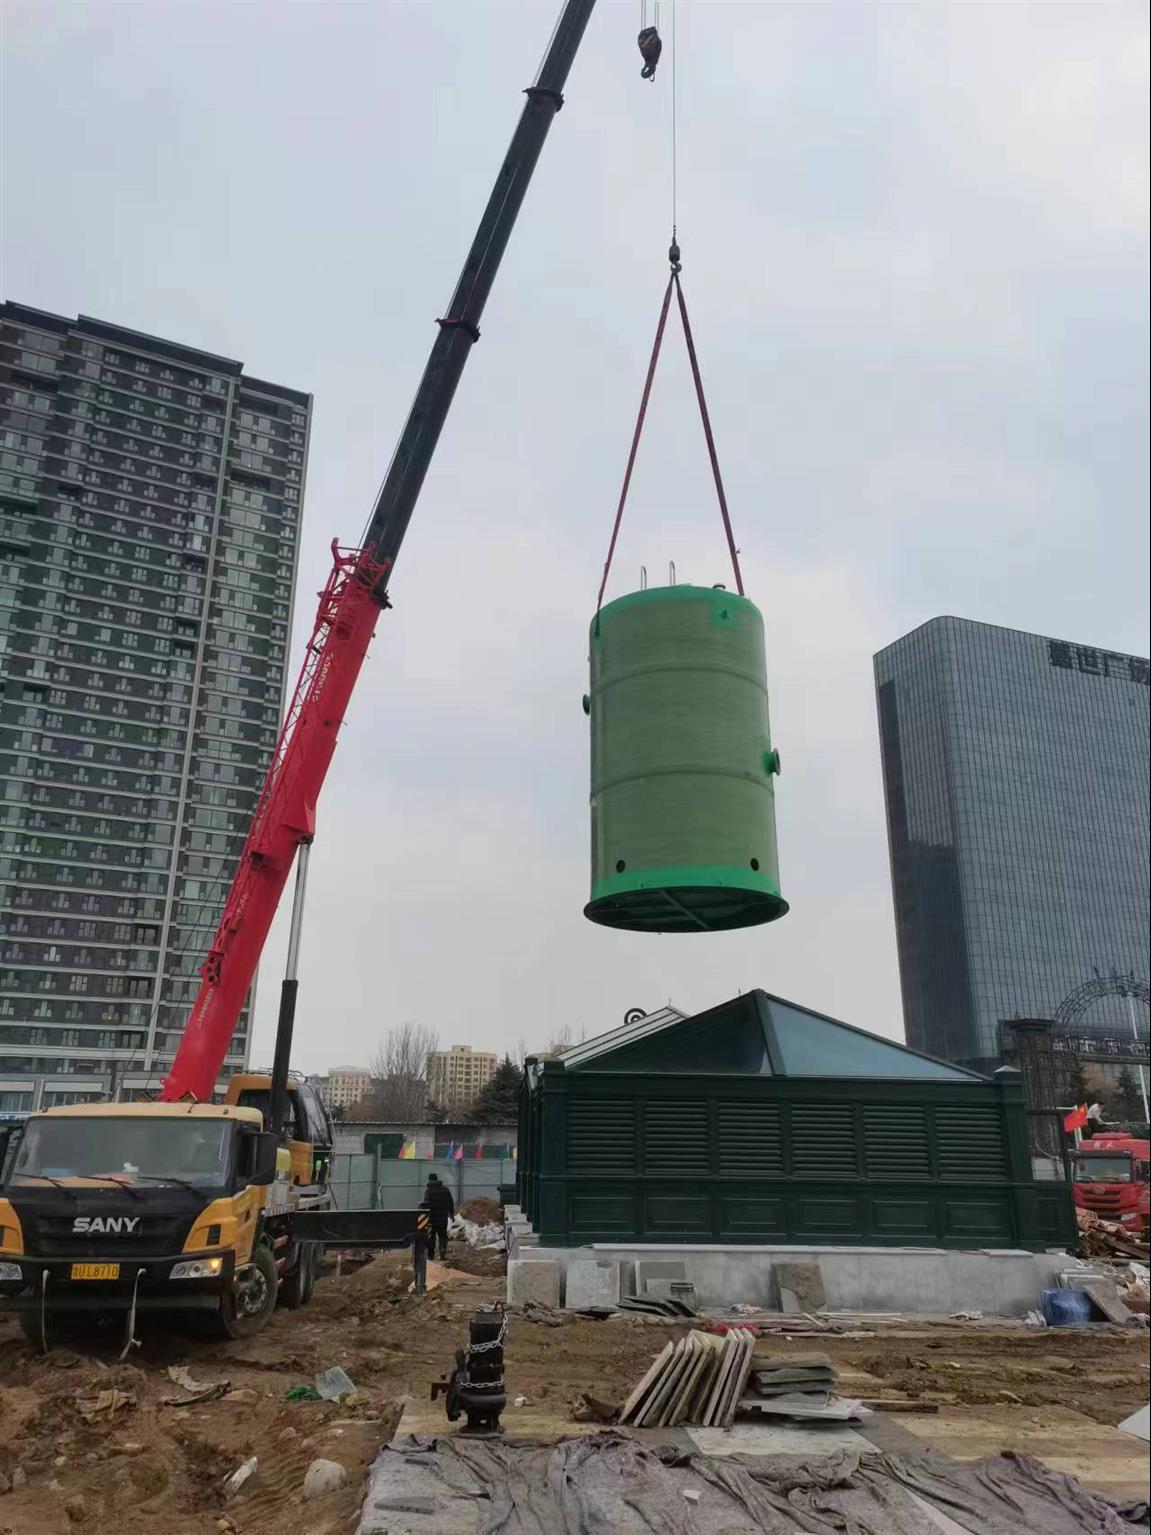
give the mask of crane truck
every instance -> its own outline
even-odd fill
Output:
[[[337,542],[300,673],[174,1060],[155,1103],[106,1102],[49,1109],[27,1119],[0,1192],[0,1307],[16,1311],[28,1335],[46,1346],[52,1327],[71,1316],[126,1312],[129,1343],[138,1311],[194,1312],[225,1337],[245,1336],[265,1325],[276,1305],[305,1305],[313,1290],[317,1255],[326,1241],[397,1247],[413,1240],[417,1212],[333,1210],[326,1176],[332,1125],[308,1084],[292,1078],[289,1068],[298,986],[297,972],[308,857],[318,800],[345,713],[380,616],[405,534],[467,358],[480,335],[479,321],[596,0],[567,0],[488,200],[360,545],[344,550]],[[219,1074],[293,863],[297,872],[272,1071],[231,1078],[222,1103],[212,1102]]]

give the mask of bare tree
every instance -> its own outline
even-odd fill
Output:
[[[587,1031],[586,1024],[581,1026],[576,1034],[570,1024],[563,1024],[549,1040],[546,1049],[541,1054],[548,1056],[553,1056],[559,1054],[575,1045],[584,1043],[587,1037]]]
[[[428,1110],[427,1057],[438,1048],[438,1035],[434,1029],[411,1022],[406,1022],[390,1029],[385,1033],[370,1062],[373,1085],[357,1107],[364,1116],[396,1123],[416,1123],[425,1120]]]

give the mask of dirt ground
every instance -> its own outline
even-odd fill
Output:
[[[428,1403],[431,1382],[445,1374],[466,1336],[466,1316],[479,1304],[502,1297],[502,1255],[453,1250],[450,1261],[468,1270],[419,1299],[405,1293],[410,1276],[402,1255],[382,1255],[352,1272],[326,1273],[307,1309],[276,1314],[268,1328],[252,1340],[222,1344],[200,1340],[169,1323],[141,1325],[142,1346],[127,1364],[116,1364],[121,1338],[62,1340],[45,1356],[27,1344],[12,1318],[0,1317],[0,1535],[63,1535],[94,1531],[172,1535],[347,1535],[354,1527],[367,1467],[408,1406],[408,1418],[434,1424],[442,1410]],[[839,1370],[844,1394],[907,1398],[940,1405],[936,1415],[901,1414],[898,1421],[923,1439],[961,1456],[1020,1448],[1106,1488],[1130,1484],[1142,1447],[1111,1427],[1148,1400],[1148,1335],[1102,1330],[967,1329],[951,1327],[855,1338],[763,1339],[758,1352],[828,1352]],[[507,1408],[506,1428],[522,1433],[562,1431],[578,1394],[619,1402],[676,1328],[623,1315],[603,1321],[569,1318],[560,1328],[513,1317],[506,1352],[507,1392],[528,1402]],[[359,1389],[340,1405],[285,1398],[334,1363],[342,1366]],[[302,1500],[304,1473],[316,1457],[338,1461],[348,1473],[345,1485],[311,1503]],[[199,1383],[229,1382],[225,1396],[198,1404],[165,1403],[185,1394],[167,1373],[182,1364]],[[125,1392],[130,1399],[86,1422],[81,1406],[102,1391]],[[247,1484],[229,1499],[223,1481],[252,1455],[259,1465]]]

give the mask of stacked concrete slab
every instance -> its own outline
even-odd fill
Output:
[[[558,1308],[560,1300],[561,1268],[555,1262],[539,1259],[510,1258],[507,1267],[507,1305],[521,1307],[529,1303],[550,1308]]]
[[[567,1309],[576,1310],[618,1306],[621,1293],[620,1263],[611,1260],[592,1258],[574,1261],[567,1267],[564,1303]]]
[[[531,1223],[518,1206],[513,1204],[504,1206],[505,1223],[504,1228],[506,1249],[510,1258],[518,1257],[522,1250],[539,1248],[539,1240],[532,1227]]]
[[[738,1327],[720,1335],[692,1331],[677,1343],[668,1343],[629,1396],[620,1413],[619,1422],[651,1427],[669,1427],[683,1423],[720,1427],[730,1427],[752,1368],[755,1334]]]

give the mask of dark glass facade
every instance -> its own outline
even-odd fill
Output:
[[[175,1049],[277,734],[282,705],[311,403],[308,394],[248,377],[236,362],[82,317],[76,321],[10,303],[0,306],[0,1092],[5,1107],[26,1107],[22,1077],[54,1077],[47,1103],[85,1094],[84,1079],[115,1073],[126,1086],[155,1085]],[[234,1034],[225,1075],[248,1059],[247,1010]]]
[[[906,1035],[909,1045],[983,1071],[1001,1063],[1000,1021],[1018,1017],[1053,1017],[1061,1002],[1096,974],[1148,977],[1149,889],[1149,692],[1147,659],[951,617],[937,617],[876,655],[875,675]],[[1100,998],[1083,1023],[1094,1030],[1129,1035],[1132,1017],[1122,996]],[[1138,1028],[1147,1030],[1146,1010],[1140,1006]]]

